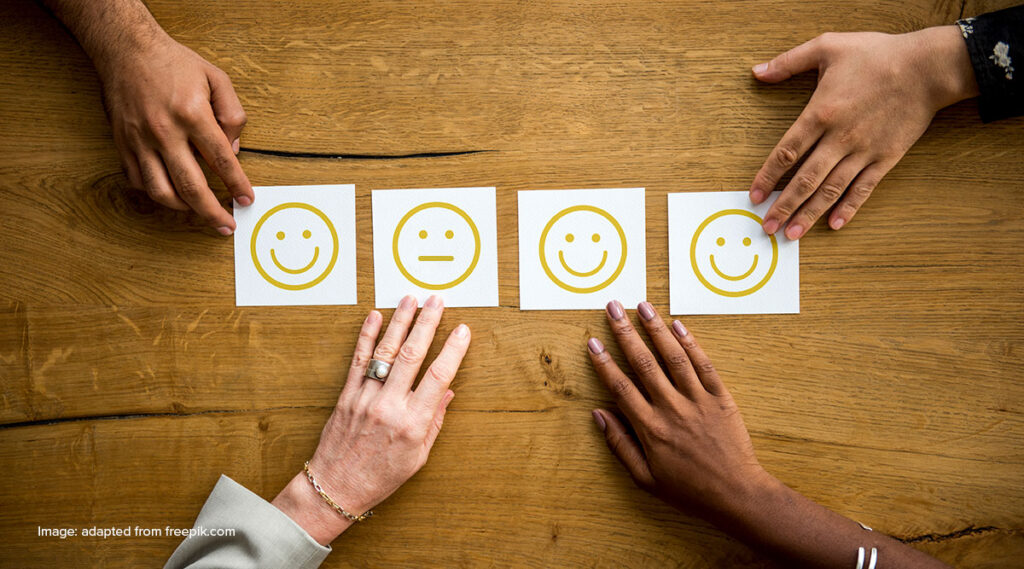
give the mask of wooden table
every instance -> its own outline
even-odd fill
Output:
[[[665,312],[668,300],[666,193],[745,189],[765,156],[803,107],[816,84],[812,73],[776,86],[758,85],[749,66],[827,30],[904,32],[1013,4],[1001,2],[883,2],[429,1],[189,2],[158,0],[150,8],[169,33],[229,73],[249,116],[240,161],[255,185],[356,183],[359,224],[369,227],[371,188],[498,186],[500,308],[449,309],[442,333],[464,320],[474,329],[474,344],[455,385],[457,396],[428,465],[363,524],[338,539],[327,567],[760,567],[768,562],[704,522],[673,510],[635,488],[606,449],[588,411],[610,401],[587,362],[583,346],[588,335],[610,335],[600,311],[520,312],[518,306],[516,190],[646,186],[649,299]],[[0,9],[0,466],[0,566],[159,566],[181,540],[167,537],[40,538],[38,527],[189,527],[221,472],[269,499],[302,467],[337,396],[358,326],[374,298],[370,231],[359,234],[358,307],[235,308],[231,239],[216,237],[189,216],[163,209],[126,187],[101,106],[99,84],[87,58],[60,25],[30,1],[7,1]],[[827,506],[963,567],[1006,567],[1024,559],[1024,370],[1024,120],[981,125],[974,101],[944,110],[849,226],[838,234],[818,225],[801,244],[802,314],[782,316],[705,316],[685,319],[713,357],[743,410],[761,461],[779,478]]]

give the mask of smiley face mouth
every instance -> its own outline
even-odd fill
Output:
[[[447,262],[454,261],[454,256],[446,255],[423,255],[418,257],[418,261],[428,261],[432,262],[439,261]]]
[[[759,259],[757,254],[754,255],[751,267],[744,273],[742,275],[736,276],[727,275],[718,268],[715,262],[713,253],[710,257],[710,264],[715,273],[722,278],[731,281],[739,281],[747,278],[753,273],[757,266]]]
[[[605,266],[608,256],[608,251],[604,250],[600,263],[593,270],[585,272],[577,271],[571,268],[564,259],[564,251],[559,249],[559,259],[562,266],[567,272],[576,277],[588,277],[597,273]]]
[[[280,263],[276,256],[275,249],[270,250],[272,260],[274,263],[280,270],[289,274],[300,274],[305,272],[312,268],[318,259],[319,255],[319,247],[317,246],[314,250],[314,254],[312,259],[306,266],[299,269],[291,269],[286,267]]]

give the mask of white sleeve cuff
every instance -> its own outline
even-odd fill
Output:
[[[169,559],[164,569],[203,569],[207,568],[236,569],[277,568],[316,569],[331,551],[330,547],[322,546],[288,516],[268,502],[223,474],[204,505],[195,522],[193,529],[195,534],[185,539]]]

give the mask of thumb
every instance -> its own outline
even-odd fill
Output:
[[[655,482],[639,444],[629,433],[620,420],[612,413],[601,410],[593,410],[594,420],[603,431],[609,448],[612,452],[625,467],[636,484],[641,488],[649,491],[653,490]]]
[[[758,80],[769,83],[775,83],[783,81],[797,74],[818,68],[821,58],[821,49],[817,37],[777,56],[768,62],[755,65],[752,70],[754,75]]]
[[[247,121],[247,117],[228,75],[214,66],[207,74],[211,95],[211,104],[216,120],[230,142],[235,153],[238,153],[241,133]]]

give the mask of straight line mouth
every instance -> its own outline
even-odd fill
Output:
[[[454,256],[442,255],[424,255],[418,257],[418,261],[454,261]]]

